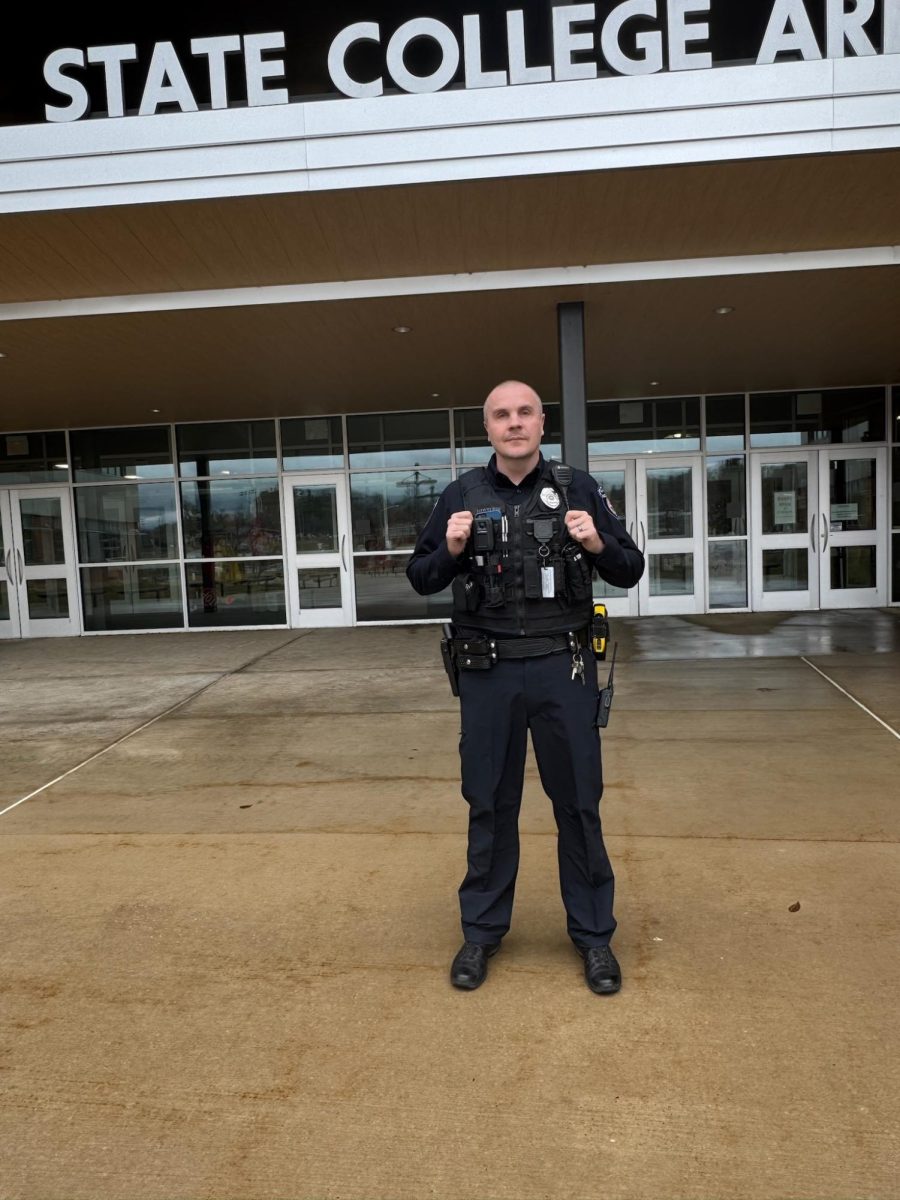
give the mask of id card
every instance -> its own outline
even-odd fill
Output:
[[[541,576],[542,598],[555,598],[555,575],[552,567],[541,567]]]

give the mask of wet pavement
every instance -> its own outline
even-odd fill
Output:
[[[0,900],[6,921],[0,961],[0,1109],[5,1133],[0,1197],[34,1200],[236,1197],[564,1200],[601,1194],[613,1198],[895,1198],[900,1081],[893,1045],[900,914],[900,610],[851,612],[619,620],[616,704],[604,742],[604,828],[617,875],[617,950],[626,979],[619,997],[593,997],[567,939],[557,887],[553,817],[530,759],[522,815],[522,861],[513,929],[478,993],[455,993],[445,975],[459,939],[455,891],[465,867],[465,812],[458,785],[458,713],[438,661],[436,627],[111,637],[1,644]]]

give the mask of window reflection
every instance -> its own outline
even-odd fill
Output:
[[[883,387],[797,392],[756,394],[750,396],[750,416],[751,446],[756,448],[875,441],[885,440],[885,393]]]
[[[409,472],[358,473],[351,475],[351,500],[354,549],[359,550],[389,550],[413,547],[419,533],[427,521],[440,494],[450,481],[450,471],[422,467],[418,462]]]
[[[876,526],[876,464],[873,458],[832,460],[829,473],[830,519],[832,530],[854,531],[873,530]]]
[[[687,467],[651,469],[647,471],[648,533],[649,538],[684,538],[693,536],[693,522],[692,467]]]
[[[745,445],[745,397],[741,395],[706,396],[706,447],[709,452],[721,451],[743,450]]]
[[[684,397],[655,400],[639,400],[604,402],[593,402],[588,405],[588,440],[591,454],[670,452],[698,450],[700,446],[700,397]]]
[[[20,497],[19,504],[22,532],[24,561],[26,566],[58,565],[65,563],[65,553],[61,506],[61,501],[56,497]]]
[[[190,627],[279,624],[286,624],[283,564],[280,559],[260,562],[224,562],[189,564],[185,566],[186,589]]]
[[[340,417],[321,417],[281,420],[281,430],[283,467],[285,471],[341,469],[344,465],[343,438]]]
[[[277,470],[274,420],[215,422],[178,426],[177,431],[179,469],[182,476],[196,477],[269,472]]]
[[[762,510],[763,534],[780,534],[804,532],[808,529],[808,499],[807,466],[805,462],[763,464],[761,470]]]
[[[273,478],[182,483],[183,527],[185,556],[189,558],[208,558],[273,555],[282,553],[281,520],[278,481]]]
[[[76,489],[76,510],[80,557],[83,562],[129,561],[174,558],[178,557],[175,483],[144,484],[112,485],[105,487],[80,487]]]
[[[69,476],[64,432],[34,432],[7,434],[0,438],[0,483],[4,486],[21,483],[66,483]]]
[[[450,464],[449,412],[445,410],[434,411],[356,415],[347,417],[348,444],[351,467],[388,467],[439,464]]]
[[[82,569],[81,578],[85,629],[90,632],[183,627],[179,570],[177,566],[158,566],[148,567],[127,566],[123,567],[94,567]]]
[[[75,481],[111,481],[123,478],[146,479],[159,479],[172,478],[174,474],[168,426],[150,426],[146,427],[77,430],[69,432]]]
[[[713,458],[707,460],[708,534],[712,537],[746,534],[746,510],[745,466],[743,457]]]
[[[361,621],[445,619],[450,616],[452,608],[452,594],[450,588],[431,596],[420,596],[410,587],[406,574],[407,555],[373,555],[354,558],[357,619]]]
[[[747,591],[746,541],[711,542],[709,546],[709,604],[712,609],[748,607]]]

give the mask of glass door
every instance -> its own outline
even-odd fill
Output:
[[[888,555],[886,490],[887,449],[828,449],[820,452],[819,459],[819,536],[818,541],[821,608],[874,607],[887,604]]]
[[[817,608],[819,601],[818,537],[820,533],[818,511],[818,451],[782,451],[754,455],[752,464],[753,560],[752,575],[753,609],[757,611],[785,611]]]
[[[346,478],[342,475],[309,474],[300,476],[287,476],[283,479],[290,623],[294,627],[346,626],[352,623],[352,583]]]
[[[597,460],[591,464],[591,475],[603,489],[621,523],[638,544],[637,527],[635,475],[635,463],[633,459],[609,460]],[[638,614],[638,593],[636,588],[629,590],[615,587],[595,577],[594,582],[594,599],[606,605],[610,616],[633,616]]]
[[[705,590],[702,461],[699,456],[674,456],[667,458],[655,456],[636,460],[636,476],[637,544],[646,557],[646,569],[638,588],[641,615],[700,613],[705,612]]]
[[[7,491],[3,504],[3,575],[5,599],[0,595],[0,616],[6,636],[37,637],[76,635],[80,632],[76,588],[74,542],[70,496],[65,487]]]
[[[10,497],[8,492],[0,491],[0,638],[18,638],[20,634],[19,607],[18,602],[19,558],[13,545]]]

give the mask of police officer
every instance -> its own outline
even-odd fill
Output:
[[[608,945],[616,925],[613,915],[614,876],[602,839],[599,804],[602,792],[597,675],[587,632],[592,610],[591,573],[622,589],[635,585],[643,573],[644,559],[590,474],[546,462],[539,449],[545,421],[539,396],[525,383],[510,381],[495,387],[484,404],[484,425],[495,452],[488,466],[466,472],[444,490],[417,542],[406,572],[417,593],[433,594],[453,583],[453,654],[457,668],[462,720],[461,753],[462,792],[469,806],[468,869],[459,891],[464,942],[451,965],[451,983],[462,990],[479,987],[510,923],[519,857],[518,819],[524,775],[527,730],[531,735],[542,784],[552,802],[558,833],[559,876],[569,935],[584,960],[586,984],[597,994],[615,993],[621,986],[620,966]]]

